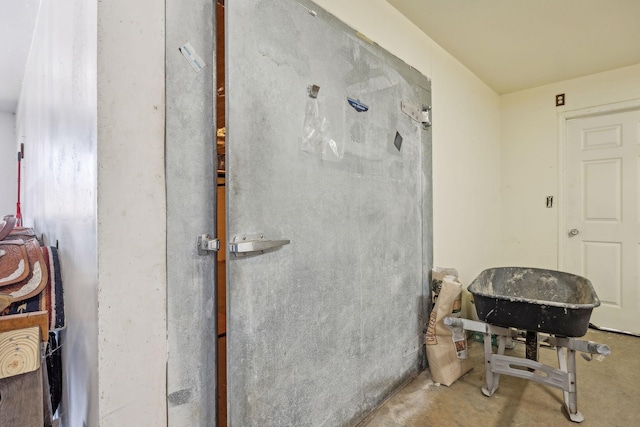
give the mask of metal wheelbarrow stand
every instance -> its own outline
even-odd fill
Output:
[[[504,374],[533,381],[563,390],[564,402],[562,409],[572,422],[583,422],[584,417],[577,409],[577,396],[576,363],[575,356],[576,352],[603,357],[611,353],[607,345],[569,337],[561,337],[538,332],[526,332],[472,320],[449,317],[444,319],[445,325],[482,333],[484,338],[484,351],[486,382],[486,386],[482,388],[482,393],[488,397],[492,396],[498,388],[500,375]],[[527,358],[516,357],[504,355],[505,348],[511,341],[527,335]],[[542,346],[557,350],[558,362],[559,369],[537,362],[537,347]],[[491,338],[492,334],[498,337],[498,346],[497,353],[493,352]]]

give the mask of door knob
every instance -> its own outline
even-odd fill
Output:
[[[579,230],[574,228],[575,229],[570,230],[568,234],[569,234],[569,237],[571,237],[575,236],[579,234]]]

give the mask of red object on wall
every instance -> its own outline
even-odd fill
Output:
[[[18,164],[17,185],[17,193],[16,216],[16,226],[22,227],[22,219],[20,202],[21,184],[21,162],[23,155],[23,144],[21,144],[21,151],[17,155]]]

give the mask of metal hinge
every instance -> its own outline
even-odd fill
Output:
[[[209,234],[204,234],[197,237],[197,245],[198,255],[207,255],[211,252],[215,252],[219,251],[220,247],[220,241],[216,238],[212,238]]]
[[[431,106],[422,106],[422,108],[416,106],[404,101],[401,101],[401,111],[406,114],[414,120],[422,124],[425,129],[432,125],[430,116]]]

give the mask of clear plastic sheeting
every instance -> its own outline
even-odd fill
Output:
[[[390,66],[389,58],[381,57],[374,46],[363,42],[356,36],[347,35],[340,38],[341,46],[337,51],[325,53],[331,55],[332,61],[319,63],[308,73],[313,77],[307,80],[307,93],[302,136],[299,140],[301,150],[320,160],[322,167],[361,176],[377,177],[394,182],[410,182],[419,172],[419,165],[421,137],[423,130],[418,123],[402,112],[400,103],[404,100],[414,105],[428,104],[417,87],[411,85],[407,75]],[[327,80],[328,74],[336,78]],[[303,94],[300,87],[296,92]]]
[[[327,109],[324,102],[321,104],[317,86],[310,86],[308,91],[309,93],[307,100],[301,149],[306,152],[315,155],[323,160],[338,162],[342,160],[344,156],[344,139],[338,130],[343,127],[343,112],[341,108],[331,109]]]

